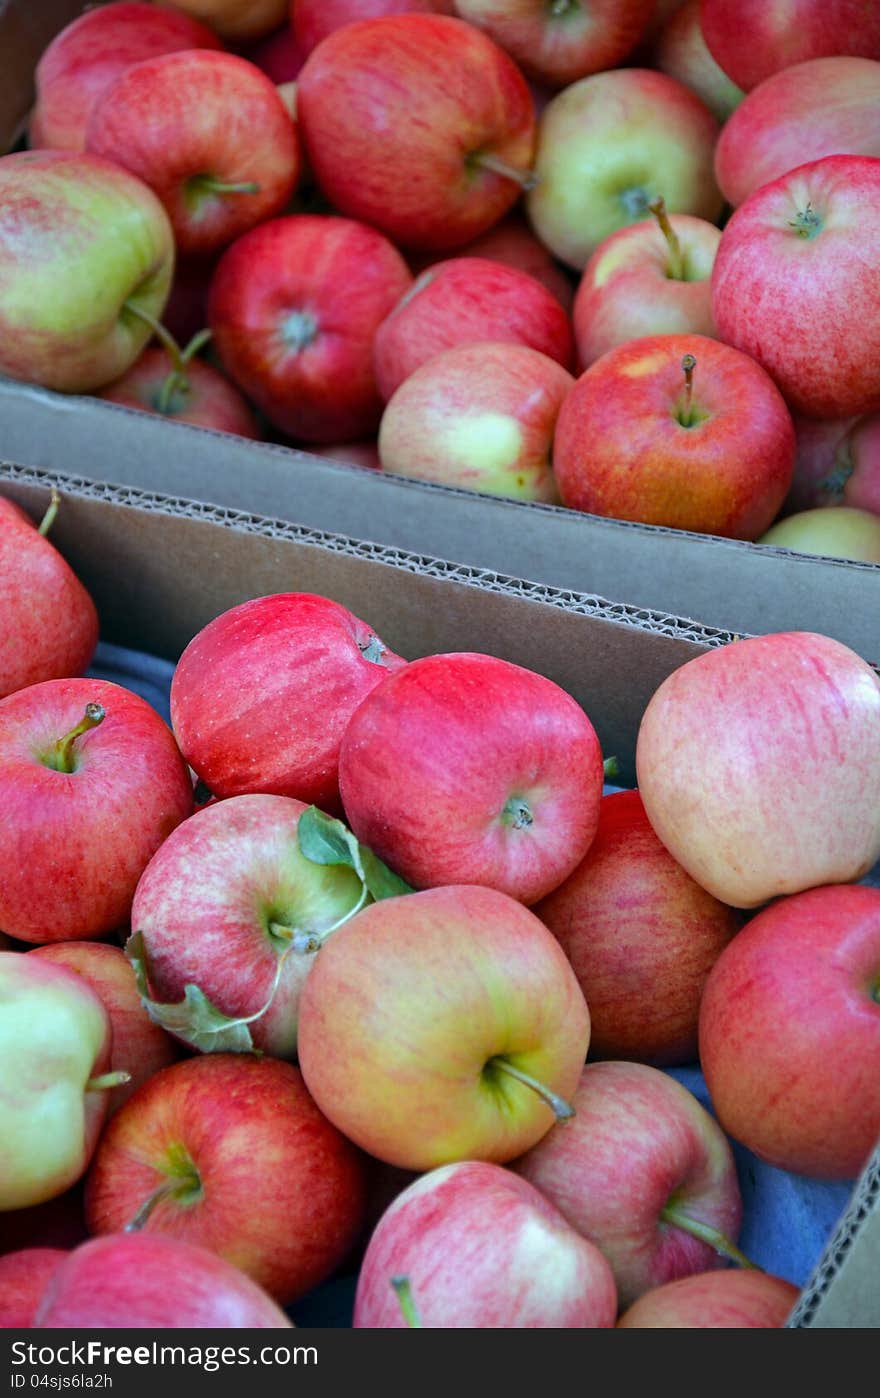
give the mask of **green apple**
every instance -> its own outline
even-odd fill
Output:
[[[880,563],[880,516],[870,511],[843,506],[815,508],[791,515],[775,524],[759,539],[759,543],[806,553],[870,563]]]

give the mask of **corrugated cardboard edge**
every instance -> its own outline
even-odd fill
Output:
[[[849,1204],[828,1244],[812,1276],[808,1281],[787,1323],[787,1328],[880,1328],[880,1145],[855,1187]]]

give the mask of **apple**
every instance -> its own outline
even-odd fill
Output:
[[[34,1206],[63,1193],[84,1174],[106,1115],[108,1091],[127,1075],[109,1072],[112,1034],[110,1019],[100,999],[81,978],[66,969],[14,952],[0,952],[0,1054],[4,1067],[4,1087],[0,1110],[0,1212]]]
[[[651,824],[664,845],[697,882],[722,901],[739,908],[754,908],[770,899],[820,885],[856,881],[880,858],[880,808],[876,799],[880,774],[880,683],[872,668],[849,648],[828,637],[801,631],[750,637],[702,654],[671,673],[650,699],[639,728],[636,757],[638,785]]]
[[[687,86],[703,100],[719,121],[725,122],[745,96],[743,90],[733,82],[712,55],[706,43],[701,24],[701,0],[686,0],[670,16],[660,33],[652,52],[653,66]]]
[[[576,1085],[589,1042],[589,1013],[573,973],[555,939],[528,910],[494,889],[452,885],[374,903],[357,914],[325,942],[304,987],[300,1010],[299,1060],[305,1082],[320,1109],[350,1140],[389,1164],[422,1171],[459,1160],[487,1160],[501,1164],[521,1154],[571,1113],[565,1099]]]
[[[691,1275],[669,1282],[644,1294],[628,1308],[618,1321],[618,1328],[782,1328],[800,1294],[798,1288],[784,1279],[756,1270],[724,1270]]]
[[[108,1117],[114,1114],[140,1086],[161,1069],[176,1061],[178,1054],[177,1046],[166,1032],[150,1020],[141,1002],[133,971],[121,948],[110,944],[83,941],[36,947],[29,954],[33,957],[66,968],[81,977],[102,1002],[110,1018],[112,1033],[111,1071],[127,1071],[128,1081],[108,1093]]]
[[[591,1011],[591,1054],[600,1058],[635,1059],[660,1066],[690,1063],[696,1059],[700,998],[710,969],[743,922],[739,915],[704,891],[670,855],[651,828],[638,791],[620,791],[602,798],[597,836],[576,871],[533,910],[555,935],[571,963]]]
[[[371,439],[353,442],[314,446],[309,449],[311,454],[366,469],[381,470],[381,463],[376,439]]]
[[[570,320],[556,297],[534,278],[521,271],[484,258],[459,257],[435,264],[421,274],[378,328],[374,339],[374,364],[378,389],[386,401],[410,375],[433,356],[459,345],[491,341],[525,345],[559,362],[566,370],[572,366],[573,342]]]
[[[0,157],[0,373],[64,392],[90,392],[117,377],[132,364],[150,337],[167,298],[174,262],[173,234],[163,207],[149,188],[122,168],[92,155],[52,151],[28,151]]]
[[[558,362],[524,345],[504,343],[463,344],[434,356],[408,377],[394,393],[384,412],[379,435],[379,451],[384,472],[514,498],[556,503],[558,499],[551,458],[553,438],[560,407],[575,380]]]
[[[43,1295],[33,1323],[37,1329],[175,1329],[204,1330],[291,1328],[291,1321],[253,1281],[214,1253],[158,1234],[122,1233],[92,1240],[75,1249],[56,1270]]]
[[[773,525],[758,542],[775,547],[794,550],[798,552],[876,564],[880,563],[880,513],[843,506],[823,506],[790,515]]]
[[[36,1309],[48,1282],[61,1262],[67,1255],[66,1250],[51,1248],[31,1248],[0,1256],[0,1328],[26,1329],[31,1327]]]
[[[432,250],[454,249],[483,233],[509,211],[530,179],[535,133],[534,105],[525,80],[512,60],[484,34],[464,21],[441,15],[407,13],[349,24],[333,32],[311,54],[298,77],[298,113],[308,161],[323,192],[342,213],[372,224],[405,247]]]
[[[690,333],[713,338],[715,330],[711,309],[710,277],[721,234],[715,225],[689,215],[668,215],[662,197],[651,205],[656,220],[634,223],[606,237],[588,260],[574,300],[573,317],[579,362],[585,369],[614,346],[649,335]]]
[[[760,912],[720,956],[705,988],[700,1015],[700,1058],[714,1109],[723,1128],[762,1159],[783,1170],[825,1179],[850,1179],[858,1175],[880,1138],[880,889],[860,886],[815,888],[777,902]]]
[[[46,536],[59,502],[56,494],[38,529],[30,518],[9,500],[0,496],[0,589],[3,595],[4,624],[0,630],[0,698],[41,681],[78,675],[86,669],[97,645],[99,629],[98,616],[90,594],[63,557]]]
[[[880,160],[854,156],[832,156],[799,167],[757,190],[734,214],[724,229],[712,275],[712,310],[720,338],[755,358],[770,373],[794,410],[818,418],[839,418],[877,411],[880,406]]]
[[[265,37],[281,26],[287,18],[288,0],[172,0],[155,0],[163,7],[184,11],[210,26],[222,39],[240,43],[247,43]]]
[[[218,797],[256,792],[281,794],[334,811],[339,811],[338,764],[342,736],[353,712],[373,688],[407,663],[388,648],[369,626],[332,599],[308,593],[280,593],[246,601],[214,618],[191,640],[178,661],[170,688],[171,723],[183,754],[205,784]]]
[[[413,282],[402,256],[382,234],[360,222],[331,216],[301,214],[266,222],[238,239],[224,254],[217,267],[209,297],[209,322],[220,357],[229,375],[281,431],[305,441],[331,442],[368,435],[377,430],[383,408],[373,369],[372,351],[375,331]]]
[[[59,32],[40,56],[35,77],[37,100],[30,119],[30,146],[84,151],[87,119],[96,101],[128,66],[160,54],[189,48],[214,49],[222,47],[214,32],[178,9],[162,11],[152,4],[127,1],[88,9]]]
[[[616,1289],[611,1269],[599,1250],[571,1229],[555,1208],[531,1185],[496,1164],[468,1161],[439,1167],[413,1182],[389,1207],[371,1236],[358,1276],[353,1328],[400,1328],[407,1324],[406,1309],[409,1300],[420,1325],[438,1328],[613,1328],[617,1311]],[[403,1307],[397,1297],[404,1279]]]
[[[253,413],[243,396],[226,377],[211,365],[191,356],[188,351],[181,352],[175,344],[173,354],[166,348],[147,348],[124,375],[99,392],[100,398],[131,409],[143,411],[212,430],[227,432],[258,441],[261,433]]]
[[[86,1215],[90,1233],[97,1235],[139,1228],[212,1250],[249,1276],[281,1304],[289,1304],[329,1277],[344,1262],[362,1227],[365,1202],[364,1168],[358,1152],[320,1113],[305,1088],[300,1072],[289,1063],[234,1052],[188,1059],[154,1075],[104,1131],[87,1178]]]
[[[712,174],[712,158],[719,124],[696,94],[672,78],[652,70],[631,68],[594,74],[567,87],[550,102],[541,117],[535,163],[536,183],[527,198],[528,216],[537,235],[550,250],[573,268],[582,269],[599,244],[615,230],[646,217],[651,203],[662,195],[671,213],[687,213],[713,222],[721,212],[723,201]]]
[[[457,256],[486,258],[515,268],[532,276],[554,295],[566,311],[570,312],[574,296],[574,289],[568,272],[561,267],[530,229],[521,213],[514,211],[487,231],[458,250]],[[409,262],[414,271],[419,274],[440,259],[431,254],[410,256]]]
[[[746,1261],[735,1246],[742,1210],[732,1150],[721,1128],[690,1092],[671,1077],[648,1065],[615,1061],[587,1064],[572,1100],[575,1115],[564,1131],[553,1131],[513,1165],[515,1170],[542,1192],[572,1226],[602,1250],[614,1273],[622,1308],[631,1304],[638,1296],[673,1279],[724,1265],[724,1254]]]
[[[289,202],[299,177],[300,157],[296,128],[272,81],[254,65],[235,55],[196,49],[162,56],[128,67],[96,103],[89,118],[86,136],[87,150],[124,167],[153,189],[167,211],[181,254],[211,255],[257,224],[282,212]]]
[[[838,450],[842,445],[849,430],[859,419],[853,417],[825,420],[807,417],[794,413],[793,418],[796,437],[795,469],[791,487],[783,508],[783,513],[791,513],[818,505],[833,503],[826,492],[831,491],[838,496]]]
[[[880,62],[854,57],[829,57],[795,65],[769,78],[746,97],[724,126],[715,153],[715,176],[727,201],[737,207],[755,191],[798,167],[830,155],[880,156],[880,123],[876,120],[880,98]]]
[[[343,806],[354,834],[411,885],[422,888],[453,883],[479,884],[500,890],[525,903],[534,903],[566,879],[589,848],[596,832],[603,781],[602,755],[593,724],[573,698],[546,677],[496,657],[473,653],[431,655],[414,661],[379,684],[354,713],[342,738],[338,773]]]
[[[295,82],[305,60],[306,54],[302,43],[290,24],[286,24],[247,48],[243,56],[258,67],[279,87]]]
[[[334,31],[357,20],[371,19],[413,12],[452,14],[455,8],[453,0],[290,0],[290,22],[299,44],[307,55]]]
[[[777,515],[792,481],[795,451],[794,427],[782,397],[767,373],[748,356],[701,334],[654,335],[625,342],[606,352],[577,381],[560,410],[554,449],[554,468],[562,501],[571,508],[608,517],[747,540],[758,539]]]
[[[549,4],[544,0],[456,0],[456,13],[485,32],[514,58],[529,78],[552,87],[564,87],[590,74],[617,67],[629,54],[643,34],[654,9],[654,0],[556,0]]]
[[[840,55],[858,55],[869,58],[880,58],[880,11],[863,0],[738,0],[734,7],[726,0],[702,0],[700,14],[705,40],[717,63],[743,89],[751,89],[780,70],[820,57]]]
[[[314,864],[302,851],[297,831],[306,806],[292,798],[265,794],[235,797],[205,806],[168,837],[145,869],[136,889],[131,920],[136,935],[126,948],[136,965],[150,1016],[186,1042],[203,1050],[256,1048],[278,1058],[295,1056],[299,996],[322,940],[363,902],[361,881],[350,868]]]
[[[0,701],[0,778],[4,794],[4,838],[0,845],[0,928],[26,942],[45,943],[99,937],[126,924],[136,884],[151,856],[175,827],[191,813],[193,800],[191,779],[171,733],[154,709],[138,695],[106,680],[56,679],[30,686]]]
[[[880,515],[880,413],[874,413],[856,421],[838,446],[833,469],[820,484],[832,503],[841,503]]]

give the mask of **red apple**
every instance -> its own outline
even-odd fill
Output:
[[[3,624],[0,628],[0,698],[43,680],[80,675],[87,667],[97,646],[99,622],[92,598],[63,557],[40,530],[50,528],[53,511],[52,505],[39,530],[25,513],[7,499],[0,497],[0,590],[3,596]]]
[[[524,345],[504,343],[464,344],[434,356],[411,374],[393,395],[386,408],[380,429],[379,450],[384,472],[515,498],[556,503],[558,499],[551,458],[553,438],[560,407],[575,380],[558,362]]]
[[[577,865],[595,837],[603,782],[602,754],[592,722],[571,696],[545,677],[501,659],[480,653],[433,655],[412,662],[375,689],[354,713],[342,738],[339,769],[341,800],[354,833],[410,884],[421,888],[454,883],[480,884],[500,890],[525,903],[533,903],[559,885]]]
[[[307,807],[291,798],[271,795],[246,795],[207,805],[175,831],[153,857],[138,883],[132,911],[132,926],[139,935],[126,948],[145,982],[150,1014],[185,1042],[205,1051],[226,1048],[263,1051],[281,1059],[295,1057],[300,992],[322,940],[362,903],[362,883],[351,868],[316,864],[302,853],[298,836],[299,819]]]
[[[375,382],[372,353],[375,331],[413,282],[403,258],[386,238],[366,225],[342,218],[303,214],[267,222],[236,241],[220,259],[209,297],[209,320],[218,351],[229,375],[281,431],[306,441],[331,442],[370,434],[378,429],[383,404]]]
[[[854,156],[832,156],[800,167],[756,191],[735,213],[724,229],[712,276],[712,309],[720,338],[757,359],[770,373],[795,411],[821,418],[839,418],[877,411],[880,406],[880,160]]]
[[[767,373],[748,356],[705,336],[685,334],[652,336],[626,342],[602,355],[579,379],[561,408],[554,447],[554,468],[563,504],[581,511],[644,523],[748,540],[757,539],[777,516],[792,479],[795,448],[794,429],[783,399]]]
[[[869,58],[880,58],[880,13],[873,4],[858,0],[738,0],[735,6],[727,0],[701,0],[700,18],[707,45],[723,70],[743,89],[749,90],[779,71],[811,59],[839,55],[858,55]]]
[[[842,507],[824,506],[790,515],[773,525],[758,541],[763,544],[805,553],[868,563],[880,564],[880,516],[871,511]]]
[[[487,37],[463,21],[439,15],[405,14],[348,24],[327,37],[308,58],[298,80],[298,114],[307,157],[322,191],[345,214],[373,224],[406,247],[442,250],[458,247],[482,233],[511,209],[528,179],[535,138],[534,105],[524,78],[512,60]]]
[[[475,1161],[443,1166],[417,1179],[389,1206],[372,1235],[358,1276],[353,1328],[401,1328],[407,1324],[407,1304],[414,1306],[421,1325],[437,1328],[609,1328],[614,1326],[617,1308],[616,1288],[610,1268],[599,1250],[575,1232],[535,1188],[500,1166]],[[408,1296],[398,1300],[401,1279],[405,1279]]]
[[[67,942],[62,944],[34,948],[30,955],[66,968],[80,976],[102,1002],[109,1016],[112,1030],[112,1049],[110,1069],[127,1072],[129,1080],[113,1089],[108,1096],[108,1116],[118,1110],[139,1087],[161,1069],[173,1063],[179,1057],[176,1044],[165,1031],[151,1021],[141,1002],[132,968],[120,947],[97,942]]]
[[[581,864],[558,889],[535,907],[535,912],[556,936],[572,965],[591,1010],[591,1054],[602,1058],[633,1059],[659,1065],[690,1063],[696,1059],[700,997],[711,967],[741,925],[741,917],[702,889],[669,854],[652,829],[637,791],[621,791],[602,798],[597,836]]]
[[[783,508],[785,514],[809,508],[815,505],[830,503],[825,491],[830,489],[837,493],[836,481],[837,454],[850,429],[859,419],[853,417],[838,419],[823,420],[793,414],[796,438],[796,452],[794,474],[791,487]]]
[[[650,203],[662,195],[671,213],[687,213],[713,222],[720,215],[723,202],[712,173],[713,152],[719,123],[701,100],[681,83],[652,70],[631,68],[595,74],[567,87],[550,102],[540,120],[535,168],[537,182],[528,197],[528,215],[538,237],[551,251],[574,268],[583,268],[592,253],[607,236],[626,225],[646,218]]]
[[[138,357],[164,307],[173,273],[174,251],[173,234],[163,207],[149,188],[122,168],[93,155],[34,150],[0,157],[0,372],[62,392],[90,392],[122,374]]]
[[[756,1270],[724,1270],[683,1277],[647,1292],[631,1305],[618,1322],[618,1328],[782,1328],[799,1296],[798,1288],[784,1279]]]
[[[173,279],[168,299],[162,315],[162,324],[179,343],[186,345],[206,327],[208,294],[213,277],[217,259],[193,257],[177,260]]]
[[[725,1265],[717,1247],[736,1244],[742,1209],[732,1150],[721,1128],[692,1095],[672,1077],[640,1063],[608,1062],[586,1065],[572,1102],[576,1115],[563,1131],[552,1131],[513,1167],[541,1191],[575,1229],[598,1246],[614,1270],[621,1306],[627,1306],[645,1292],[668,1281]]]
[[[712,337],[716,334],[711,309],[710,277],[721,234],[713,224],[687,215],[667,215],[662,199],[655,204],[657,221],[642,221],[617,231],[602,242],[587,262],[574,303],[573,318],[579,361],[584,369],[613,347],[648,335],[689,333]]]
[[[137,880],[156,849],[192,809],[192,785],[187,768],[165,723],[144,699],[117,684],[95,679],[58,679],[28,687],[0,701],[0,777],[4,793],[4,838],[0,845],[0,926],[22,941],[42,943],[98,937],[126,924]]]
[[[127,1],[88,9],[59,32],[44,51],[36,68],[37,101],[30,120],[30,145],[35,147],[84,151],[87,119],[96,101],[128,66],[159,55],[183,49],[214,49],[222,47],[213,31],[177,9],[164,11],[152,4]]]
[[[452,14],[455,8],[453,0],[290,0],[290,16],[291,26],[306,55],[334,31],[357,20],[371,19],[413,12]]]
[[[70,1254],[58,1268],[45,1290],[33,1323],[36,1328],[101,1330],[106,1329],[248,1329],[291,1328],[291,1323],[277,1305],[249,1278],[214,1253],[160,1235],[123,1233],[87,1242]]]
[[[286,24],[246,49],[244,56],[258,67],[278,86],[286,85],[295,81],[305,61],[306,53],[303,45],[290,24]]]
[[[272,81],[252,64],[234,55],[199,49],[161,56],[126,69],[94,106],[87,126],[87,149],[126,168],[154,190],[166,208],[180,253],[206,255],[217,251],[254,226],[282,212],[290,201],[299,175],[300,157],[296,128]]]
[[[880,516],[880,413],[875,413],[856,421],[838,446],[833,469],[821,484],[830,503],[842,503],[854,508],[871,511]]]
[[[743,101],[724,126],[715,152],[715,175],[726,200],[737,207],[754,191],[805,164],[831,155],[880,156],[880,122],[876,119],[880,98],[880,62],[855,57],[832,57],[815,60],[786,69],[765,81]]]
[[[742,100],[744,93],[728,76],[712,55],[706,43],[701,26],[701,0],[686,0],[670,16],[660,33],[652,53],[653,65],[661,71],[683,83],[698,95],[721,122],[725,121]]]
[[[217,1054],[186,1060],[155,1075],[116,1117],[103,1134],[87,1180],[86,1215],[91,1234],[117,1233],[131,1226],[214,1251],[249,1276],[281,1304],[289,1304],[329,1277],[344,1261],[362,1228],[365,1196],[364,1170],[358,1151],[318,1112],[296,1067],[271,1058],[260,1059],[244,1054]]]
[[[722,954],[708,979],[700,1015],[700,1057],[714,1108],[724,1129],[763,1159],[780,1168],[813,1177],[847,1179],[857,1176],[880,1138],[880,888],[853,886],[815,888],[775,903],[758,914]]]
[[[147,348],[127,373],[99,392],[101,398],[135,410],[144,411],[188,424],[258,440],[262,434],[253,413],[243,396],[226,377],[208,363],[189,357],[184,360],[179,353],[172,357],[165,348]]]
[[[381,464],[376,439],[369,439],[363,441],[315,446],[309,448],[311,454],[372,470],[380,470]]]
[[[381,901],[364,909],[327,939],[305,984],[301,1007],[299,1059],[305,1082],[320,1109],[354,1142],[387,1163],[421,1171],[458,1160],[489,1160],[500,1164],[524,1152],[571,1112],[564,1099],[576,1086],[589,1041],[589,1014],[573,973],[554,938],[528,910],[492,889],[453,885]]]
[[[247,43],[266,36],[279,27],[287,17],[288,0],[172,0],[156,0],[163,7],[183,10],[208,24],[220,37],[239,43]]]
[[[181,656],[172,679],[170,702],[173,729],[186,759],[215,796],[226,797],[251,792],[282,794],[325,809],[339,810],[338,765],[340,743],[352,713],[374,687],[407,662],[388,649],[368,625],[332,599],[308,593],[283,593],[252,599],[217,616],[192,639]]]
[[[616,67],[628,56],[644,32],[654,8],[654,0],[557,0],[548,5],[546,0],[456,0],[456,13],[483,30],[516,60],[529,77],[552,87],[564,87],[590,74]]]
[[[374,365],[378,387],[386,402],[406,378],[434,355],[460,345],[491,341],[525,345],[559,362],[566,369],[571,367],[573,352],[572,324],[558,300],[538,280],[516,269],[482,258],[460,257],[436,264],[422,273],[377,330],[374,343]]]
[[[0,1256],[0,1328],[26,1329],[31,1327],[36,1310],[47,1284],[57,1268],[67,1255],[66,1250],[51,1248],[32,1248]]]
[[[557,262],[529,228],[521,214],[515,211],[490,229],[458,250],[458,256],[483,258],[502,263],[532,276],[554,295],[566,311],[570,312],[574,296],[574,288],[569,275]],[[416,273],[420,273],[440,259],[432,254],[410,257],[410,264]]]
[[[654,693],[642,719],[637,744],[638,784],[651,825],[671,853],[704,888],[733,907],[753,908],[775,897],[821,885],[859,880],[880,857],[880,808],[876,799],[880,774],[880,682],[870,666],[846,646],[830,638],[800,631],[748,638],[705,653],[673,672]]]

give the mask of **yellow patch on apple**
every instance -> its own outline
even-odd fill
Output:
[[[512,417],[500,413],[487,412],[463,418],[449,426],[446,433],[446,444],[450,453],[473,468],[488,472],[502,470],[514,465],[522,449],[523,435],[520,424]]]

